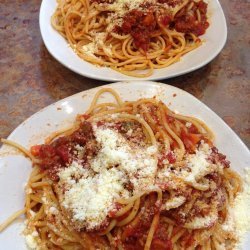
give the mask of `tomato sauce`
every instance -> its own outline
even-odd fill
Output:
[[[150,42],[156,32],[161,30],[161,26],[187,34],[192,33],[199,36],[204,34],[209,25],[207,21],[207,4],[202,1],[198,1],[200,2],[195,2],[191,10],[187,11],[187,7],[183,8],[176,14],[174,18],[171,16],[171,12],[166,11],[162,13],[155,9],[153,5],[148,3],[142,4],[140,7],[144,10],[134,9],[127,13],[123,18],[123,22],[121,26],[115,26],[114,31],[115,32],[123,34],[130,34],[133,38],[135,46],[145,51],[148,51]],[[162,4],[167,3],[169,6],[174,7],[178,4],[181,4],[182,0],[158,0],[158,3]],[[200,16],[200,20],[197,19],[197,10],[199,10]]]
[[[173,245],[171,241],[168,237],[168,231],[166,227],[160,224],[159,224],[153,238],[151,245],[151,250],[171,250],[173,249]]]
[[[167,160],[168,162],[168,163],[172,164],[176,162],[176,157],[173,151],[169,151],[169,152],[164,153],[159,156],[158,159],[158,167],[160,168],[164,166],[164,160]]]
[[[39,165],[42,170],[48,171],[49,177],[53,180],[58,181],[58,172],[62,169],[69,165],[75,160],[81,163],[82,167],[88,168],[90,165],[90,160],[97,155],[98,151],[100,150],[100,146],[96,140],[91,123],[84,120],[81,124],[79,129],[74,132],[70,135],[57,138],[50,144],[36,145],[31,148],[31,153],[40,161]],[[122,136],[131,142],[131,144],[136,144],[140,145],[144,142],[146,138],[142,128],[140,124],[131,121],[106,123],[104,121],[100,121],[95,124],[99,127],[102,126],[118,131]],[[81,157],[79,158],[77,150],[80,146],[83,151],[84,151]],[[89,117],[83,116],[81,117],[85,119]]]
[[[153,11],[144,12],[136,9],[131,11],[124,16],[122,25],[121,27],[117,26],[115,27],[115,31],[119,33],[127,34],[131,34],[132,38],[133,36],[135,46],[142,49],[146,52],[149,48],[150,38],[151,33],[153,33],[156,29],[156,19],[155,15]]]
[[[49,177],[57,182],[58,178],[57,174],[60,169],[64,168],[74,160],[77,156],[75,150],[76,145],[83,147],[86,146],[85,151],[84,158],[80,160],[87,166],[87,159],[95,155],[98,149],[96,139],[95,141],[91,123],[84,121],[81,125],[79,129],[69,136],[61,137],[57,139],[49,145],[45,144],[41,145],[36,145],[31,148],[31,152],[34,156],[40,160],[39,166],[44,170],[47,170]]]
[[[209,159],[213,164],[217,164],[215,163],[220,162],[225,168],[229,168],[230,166],[230,161],[227,160],[225,155],[221,154],[216,147],[213,147],[212,150],[212,152],[210,156],[209,155]]]
[[[194,2],[194,6],[192,7],[191,11],[178,14],[177,15],[175,20],[174,21],[174,27],[178,32],[187,33],[192,33],[196,35],[196,36],[200,36],[204,34],[206,30],[209,26],[209,24],[207,21],[207,15],[206,17],[207,11],[207,4],[202,1],[198,1],[200,2]],[[200,17],[200,21],[197,20],[196,11],[198,11],[199,9]]]
[[[126,250],[137,250],[144,249],[144,246],[148,232],[149,229],[151,225],[154,215],[159,212],[159,208],[155,207],[156,202],[156,198],[155,194],[151,194],[146,197],[148,198],[141,201],[141,207],[143,207],[143,210],[140,210],[139,214],[137,216],[129,225],[125,226],[125,228],[122,234],[122,239],[126,239],[123,242],[123,248]]]

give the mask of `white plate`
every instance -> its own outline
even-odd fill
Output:
[[[87,77],[107,81],[138,80],[137,78],[127,76],[106,67],[97,67],[79,58],[69,46],[66,40],[57,32],[53,29],[50,22],[52,14],[53,14],[56,8],[56,0],[43,0],[40,11],[40,29],[44,43],[51,55],[69,69],[77,73]],[[180,62],[178,62],[166,68],[155,70],[152,76],[143,79],[145,80],[157,80],[164,79],[184,74],[195,70],[205,65],[215,58],[222,49],[226,41],[227,35],[227,29],[226,22],[222,8],[218,0],[209,0],[209,5],[208,12],[210,19],[210,25],[205,35],[201,37],[205,42],[198,48],[182,57]]]
[[[129,83],[127,82],[106,85],[118,91],[124,100],[135,100],[142,97],[152,97],[156,95],[172,109],[183,114],[194,116],[203,120],[215,133],[216,139],[215,143],[219,150],[227,155],[231,163],[231,167],[241,173],[243,173],[243,169],[250,166],[250,156],[247,148],[235,133],[211,110],[197,99],[188,93],[175,87],[163,84],[151,82],[134,81]],[[8,138],[21,144],[28,148],[34,144],[43,143],[45,138],[52,132],[69,125],[73,122],[77,114],[82,113],[86,110],[99,87],[94,89],[88,90],[69,97],[47,107],[32,116],[14,130]],[[0,223],[14,212],[23,207],[24,203],[24,184],[27,179],[31,169],[31,164],[28,159],[20,155],[14,155],[10,151],[9,147],[3,146],[0,150]],[[8,249],[15,250],[26,249],[23,237],[20,235],[22,230],[21,227],[22,222],[15,222],[2,233],[0,233],[0,249]],[[102,101],[112,101],[111,96],[107,94],[103,96]],[[250,234],[247,240],[250,246]],[[246,242],[245,249],[249,249]]]

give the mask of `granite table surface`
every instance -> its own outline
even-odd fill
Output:
[[[40,0],[0,0],[0,137],[7,137],[13,129],[31,115],[46,106],[58,100],[84,90],[104,84],[104,82],[86,78],[70,71],[54,59],[46,49],[42,40],[39,29],[39,18]],[[250,54],[250,0],[220,0],[227,20],[228,30],[228,40],[223,50],[212,62],[200,69],[186,75],[160,81],[184,89],[198,98],[218,114],[239,136],[248,147],[250,146]]]

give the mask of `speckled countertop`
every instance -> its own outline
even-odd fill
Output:
[[[42,108],[60,99],[81,91],[104,84],[103,82],[85,78],[72,72],[60,64],[49,54],[44,45],[40,34],[38,18],[41,0],[1,0],[0,13],[0,137],[7,137],[14,128],[28,117]],[[226,45],[220,54],[210,63],[204,67],[194,72],[162,82],[179,87],[193,94],[217,113],[238,134],[248,147],[250,146],[250,57],[249,51],[250,43],[250,2],[246,0],[220,0],[226,17],[228,26],[228,39]]]

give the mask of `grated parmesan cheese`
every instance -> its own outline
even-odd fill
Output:
[[[128,12],[134,9],[138,9],[139,8],[141,4],[145,3],[145,0],[132,0],[134,1],[128,0],[115,0],[114,3],[109,6],[109,9],[110,11],[114,11],[117,16],[118,14],[118,17],[122,17]],[[147,3],[156,3],[156,1],[154,0],[147,0]]]
[[[243,191],[236,196],[232,210],[234,216],[236,231],[237,234],[239,239],[239,242],[237,246],[237,249],[241,249],[241,245],[245,238],[245,236],[246,232],[250,231],[250,168],[245,168]]]
[[[26,188],[26,193],[27,195],[32,193],[32,189],[29,187],[30,188]]]
[[[75,152],[74,150],[75,156],[76,154],[78,159],[82,159],[84,155],[85,151],[85,148],[77,144],[75,147]]]
[[[95,44],[92,42],[87,44],[83,46],[82,45],[83,53],[84,51],[87,55],[92,56],[93,56],[93,55],[96,50]]]
[[[48,204],[48,201],[44,195],[42,198],[42,201],[44,204]]]
[[[163,205],[163,210],[168,210],[181,206],[186,200],[187,199],[183,196],[178,196],[180,197],[174,197],[172,200],[168,201],[164,204]]]
[[[68,190],[65,192],[64,197],[62,204],[66,209],[70,209],[73,214],[73,221],[82,223],[86,224],[86,229],[91,229],[101,225],[101,224],[105,219],[109,211],[113,204],[114,199],[119,197],[126,198],[128,197],[128,193],[124,191],[123,185],[122,176],[120,172],[114,168],[108,169],[110,170],[105,169],[101,173],[96,175],[92,177],[90,175],[85,178],[81,178],[77,183],[73,183],[71,177],[65,180],[60,176],[66,185]],[[68,172],[73,168],[69,167]],[[72,174],[75,173],[73,169]]]
[[[32,233],[25,236],[25,240],[26,244],[27,245],[29,249],[34,249],[36,250],[40,249],[40,248],[37,242],[38,233],[37,231],[33,231]]]
[[[33,218],[36,214],[34,211],[30,210],[31,217]]]
[[[211,150],[208,144],[204,143],[201,143],[200,147],[196,150],[195,154],[187,154],[184,159],[186,163],[183,167],[179,168],[175,168],[173,164],[168,164],[168,161],[164,162],[163,162],[165,166],[164,168],[159,170],[157,174],[159,175],[157,176],[160,181],[170,177],[172,175],[178,176],[180,178],[191,185],[196,184],[201,178],[217,169],[223,169],[223,166],[219,164],[216,165],[209,162],[208,159],[209,155],[211,154]],[[174,169],[171,168],[174,167]]]
[[[66,189],[65,193],[61,195],[62,205],[72,213],[72,221],[79,225],[78,229],[84,227],[89,230],[100,227],[104,223],[109,211],[113,210],[114,201],[121,198],[127,198],[136,193],[146,189],[148,186],[153,185],[157,168],[157,161],[154,156],[158,149],[154,146],[139,148],[132,148],[126,139],[115,130],[93,126],[93,130],[100,147],[98,154],[90,161],[90,168],[85,168],[74,160],[71,165],[60,171],[59,176],[60,179],[59,184]],[[127,190],[125,186],[128,182],[133,184],[132,190]]]
[[[112,44],[106,45],[105,46],[105,41],[107,36],[107,32],[95,32],[91,34],[93,38],[93,41],[87,44],[82,46],[82,51],[88,56],[90,56],[96,58],[95,53],[97,53],[100,48],[102,50],[110,56],[112,56]]]
[[[52,207],[49,208],[49,213],[52,214],[57,214],[58,212],[57,208],[52,206]]]
[[[217,221],[218,217],[218,215],[216,214],[211,214],[213,215],[209,215],[204,217],[196,217],[190,222],[185,224],[185,227],[191,229],[198,229],[210,227],[210,226],[214,224],[213,223]]]
[[[222,229],[227,232],[234,232],[235,230],[235,220],[233,212],[233,208],[232,207],[228,207],[228,212],[227,217],[223,224],[222,225]]]
[[[202,177],[206,175],[211,172],[211,170],[212,164],[208,162],[207,158],[208,156],[209,155],[206,147],[204,147],[204,143],[199,149],[200,150],[196,150],[196,152],[197,153],[188,155],[187,160],[188,167],[190,168],[191,172],[185,177],[185,181],[192,183],[196,182],[197,181]]]
[[[239,241],[235,247],[235,250],[238,249],[238,250],[242,249],[242,244],[245,239],[245,236],[248,231],[250,231],[250,177],[250,168],[246,168],[245,171],[245,175],[243,187],[243,191],[237,195],[235,199],[233,204],[228,209],[228,214],[226,219],[222,225],[222,229],[227,232],[231,232],[237,235],[238,241]]]

